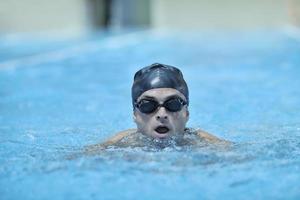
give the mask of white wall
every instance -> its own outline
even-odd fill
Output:
[[[263,28],[282,26],[286,24],[291,23],[300,25],[300,0],[143,0],[144,3],[139,2],[142,0],[115,0],[123,3],[124,11],[123,16],[118,13],[114,13],[112,22],[114,22],[115,16],[120,16],[125,19],[119,19],[119,24],[131,16],[131,21],[137,25],[147,25],[148,16],[150,11],[150,19],[151,25],[155,28],[173,28],[204,29],[240,29]],[[91,29],[93,25],[93,15],[91,7],[96,0],[0,0],[0,32],[24,32],[67,31],[77,33],[83,32]],[[97,12],[101,16],[102,9],[101,5],[102,1],[99,0]],[[128,2],[131,2],[131,9],[128,8]],[[150,3],[149,11],[147,8]]]
[[[0,0],[0,32],[23,32],[46,31],[61,31],[59,30],[69,31],[80,32],[87,29],[89,25],[86,1],[84,0]]]
[[[238,29],[263,28],[281,26],[289,22],[287,0],[153,0],[152,5],[152,25],[157,28],[178,28],[201,29],[217,29],[221,28],[226,29]]]
[[[300,26],[300,1],[298,0],[288,0],[288,4],[290,20],[293,25]]]

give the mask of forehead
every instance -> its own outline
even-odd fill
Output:
[[[154,88],[156,89],[151,89],[143,93],[138,99],[138,101],[143,98],[147,97],[151,97],[162,101],[166,99],[171,96],[178,96],[182,98],[184,100],[186,100],[185,96],[177,90],[172,88]]]

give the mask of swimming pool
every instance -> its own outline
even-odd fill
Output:
[[[96,38],[59,50],[26,57],[10,59],[0,64],[0,199],[176,199],[300,199],[300,193],[300,66],[300,43],[281,30],[223,33],[194,33],[151,31],[143,31]],[[166,149],[158,151],[143,151],[139,149],[112,149],[102,156],[80,156],[75,159],[68,159],[70,155],[79,152],[83,146],[99,142],[121,130],[133,127],[130,91],[134,72],[139,68],[155,62],[159,62],[179,66],[182,70],[190,89],[190,127],[199,127],[218,136],[236,142],[232,149],[224,152],[211,149],[188,150],[180,149]]]

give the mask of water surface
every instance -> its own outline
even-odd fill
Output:
[[[281,30],[268,31],[221,33],[193,33],[145,31],[93,38],[79,44],[75,43],[70,47],[30,57],[14,55],[1,55],[5,60],[0,69],[0,188],[1,199],[152,199],[276,199],[300,199],[300,79],[300,43]],[[192,149],[170,148],[154,151],[147,151],[138,148],[110,149],[102,155],[80,156],[74,159],[69,159],[70,155],[78,154],[84,146],[99,142],[119,131],[133,127],[130,90],[134,73],[141,67],[155,62],[159,62],[181,67],[190,89],[190,119],[188,126],[203,129],[225,139],[235,142],[231,150],[223,151],[208,148]],[[27,51],[38,48],[33,45]]]

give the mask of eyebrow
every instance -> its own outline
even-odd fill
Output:
[[[148,99],[152,99],[156,100],[156,98],[152,96],[144,95],[146,96],[144,96],[140,99],[145,99],[143,98]]]
[[[164,99],[167,100],[168,100],[172,98],[179,98],[183,99],[178,95],[175,94],[173,95],[168,96]],[[150,96],[146,95],[142,98],[140,99],[150,99],[157,100],[154,96]]]
[[[173,94],[175,95],[171,95],[165,98],[168,99],[166,100],[173,98],[178,98],[182,99],[179,95]]]

